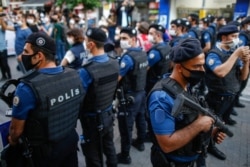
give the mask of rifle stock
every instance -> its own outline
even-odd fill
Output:
[[[225,124],[221,121],[219,117],[209,111],[208,109],[204,108],[197,103],[182,94],[178,94],[176,97],[174,105],[172,109],[172,116],[176,117],[178,115],[182,112],[181,110],[183,106],[185,106],[189,108],[202,114],[202,115],[206,115],[214,119],[215,123],[213,124],[217,127],[228,136],[231,137],[234,135],[233,132],[231,132]]]

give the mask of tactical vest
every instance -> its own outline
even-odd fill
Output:
[[[171,60],[169,58],[169,53],[171,48],[168,44],[164,44],[164,45],[162,43],[154,45],[151,49],[150,49],[148,53],[150,53],[150,51],[155,50],[159,51],[161,58],[162,59],[153,66],[151,67],[150,68],[147,74],[147,80],[150,79],[150,80],[155,79],[153,80],[162,78],[163,75],[170,72],[171,68]]]
[[[201,41],[201,31],[197,28],[199,27],[191,27],[189,30],[189,32],[194,32],[194,33],[196,37],[194,37],[200,41]]]
[[[240,87],[240,82],[239,78],[240,74],[240,69],[237,65],[237,63],[235,63],[230,71],[225,77],[221,78],[217,76],[214,73],[214,72],[208,69],[206,71],[205,80],[209,91],[217,93],[233,93],[233,94],[239,91]],[[218,55],[222,63],[226,62],[230,56],[230,54],[228,54],[224,53],[217,48],[213,49],[208,53],[214,53]]]
[[[122,79],[120,82],[120,85],[122,85],[125,93],[129,92],[127,91],[132,91],[134,92],[144,90],[146,85],[146,79],[148,63],[147,56],[146,52],[142,51],[128,51],[123,55],[127,55],[133,60],[134,64],[133,70],[129,71]]]
[[[211,41],[210,40],[211,44],[211,48],[213,48],[215,44],[216,39],[215,38],[211,31],[212,30],[207,29],[205,31],[204,29],[201,33],[201,41],[200,39],[201,47],[204,48],[205,47],[205,43],[204,34],[207,33],[209,34]]]
[[[112,59],[109,59],[109,61],[102,63],[94,62],[90,62],[90,63],[85,65],[84,67],[89,73],[90,74],[93,81],[90,85],[88,89],[88,91],[85,97],[83,102],[83,106],[82,110],[91,113],[91,112],[96,113],[97,109],[102,111],[106,109],[110,106],[111,106],[116,88],[118,81],[119,69],[119,65],[117,61]]]
[[[150,51],[155,50],[159,51],[161,58],[161,60],[157,62],[154,66],[150,67],[150,68],[147,73],[146,91],[148,93],[152,88],[157,81],[163,77],[163,75],[171,72],[171,61],[169,58],[169,54],[171,47],[167,44],[156,44],[150,49],[148,53],[150,53]]]
[[[244,36],[247,40],[247,41],[246,45],[250,47],[250,33],[248,33],[245,31],[241,31],[239,35],[240,35]]]
[[[40,73],[36,71],[22,78],[20,78],[20,82],[27,84],[33,91],[37,100],[37,106],[35,110],[30,112],[26,121],[25,125],[24,134],[28,139],[31,145],[38,145],[45,142],[56,142],[63,139],[65,137],[76,127],[80,105],[85,93],[82,86],[79,76],[75,70],[67,68],[65,68],[63,72],[55,75],[53,74],[48,74]]]
[[[151,91],[150,94],[155,91],[160,90],[162,90],[169,94],[174,100],[178,94],[182,93],[186,96],[192,99],[198,103],[196,99],[183,90],[183,88],[174,80],[170,78],[166,78],[156,83],[156,84]],[[201,135],[198,135],[197,137],[183,147],[170,153],[169,153],[165,155],[184,156],[190,156],[197,155],[198,148],[196,148],[206,141],[202,141]],[[190,124],[198,117],[198,113],[197,111],[193,111],[189,108],[184,106],[182,109],[183,113],[176,117],[175,118],[175,129],[178,130],[183,128]],[[157,142],[155,135],[152,136],[153,142],[153,144],[159,147],[160,148],[159,144]],[[152,126],[150,122],[149,129],[150,127],[152,131]],[[208,137],[210,134],[209,132]],[[208,141],[207,139],[206,142]]]
[[[181,41],[179,40],[185,39],[179,36],[175,36],[169,43],[170,46],[173,47],[174,47],[174,45],[175,43]]]
[[[76,69],[78,69],[82,66],[83,60],[83,55],[85,51],[85,50],[82,43],[76,43],[78,44],[74,44],[70,49],[74,56],[75,56],[75,60],[71,63],[70,62],[69,67]]]

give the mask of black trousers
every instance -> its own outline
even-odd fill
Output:
[[[8,64],[7,49],[6,49],[2,51],[0,51],[0,65],[2,76],[2,78],[9,79],[11,78],[11,74],[9,65]]]
[[[97,128],[98,124],[98,121],[96,117],[97,116],[89,116],[81,117],[81,122],[83,130],[83,134],[85,139],[85,143],[81,145],[83,153],[85,157],[87,167],[101,167],[102,164],[101,159],[101,150],[105,154],[107,161],[106,160],[107,167],[116,167],[117,165],[117,160],[115,148],[113,140],[114,137],[113,132],[113,125],[114,117],[112,111],[104,111],[102,115],[103,119],[103,129],[100,133]],[[102,141],[102,146],[100,145],[101,143]]]
[[[118,124],[119,130],[121,137],[121,152],[126,155],[126,154],[129,155],[130,147],[131,147],[132,135],[133,128],[134,122],[136,123],[137,133],[137,138],[139,142],[143,143],[145,139],[146,135],[146,129],[145,110],[145,91],[139,91],[141,92],[137,92],[129,94],[129,95],[134,97],[134,103],[132,104],[127,105],[126,110],[127,111],[123,111],[123,108],[119,107],[118,118]],[[126,119],[123,117],[125,117],[125,113],[127,113],[126,115]]]
[[[229,118],[234,106],[235,95],[223,96],[212,92],[208,92],[207,96],[206,94],[206,99],[208,104],[210,108],[214,110],[215,114],[220,117],[223,121],[227,121],[228,119]]]

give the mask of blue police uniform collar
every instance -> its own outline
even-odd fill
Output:
[[[106,53],[105,54],[94,56],[89,59],[89,61],[93,61],[104,60],[108,60],[108,57]]]
[[[129,51],[141,51],[143,49],[139,47],[132,47],[127,49]]]
[[[232,54],[234,52],[231,50],[226,50],[220,47],[216,46],[219,50],[226,54]]]
[[[63,67],[61,66],[56,66],[58,67],[48,68],[43,68],[38,70],[39,72],[47,74],[55,74],[59,73],[63,71]]]

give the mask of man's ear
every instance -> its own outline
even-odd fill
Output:
[[[45,55],[41,52],[39,51],[37,54],[39,60],[45,59]]]

